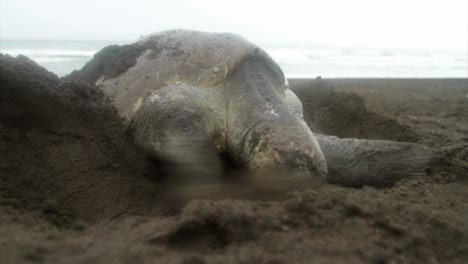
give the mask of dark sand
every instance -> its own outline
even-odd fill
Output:
[[[252,188],[241,186],[187,188],[191,194],[169,195],[164,183],[158,176],[158,165],[146,159],[143,154],[134,148],[114,110],[99,92],[82,84],[64,82],[25,57],[15,59],[0,54],[0,263],[281,263],[466,263],[468,259],[468,129],[468,80],[418,79],[349,79],[329,80],[335,90],[329,100],[335,104],[333,108],[322,106],[317,115],[330,131],[360,137],[413,141],[435,148],[438,153],[427,176],[403,180],[388,188],[346,188],[328,184],[315,185],[296,192],[284,184],[270,184],[267,180]],[[358,125],[339,127],[326,117],[358,120]],[[317,86],[315,81],[291,80],[291,85],[298,90]],[[197,197],[189,201],[182,196]],[[358,95],[342,94],[344,90]]]

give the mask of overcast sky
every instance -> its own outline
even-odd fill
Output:
[[[209,31],[236,32],[256,42],[264,44],[268,43],[310,45],[321,44],[354,45],[363,45],[373,47],[437,49],[467,51],[468,40],[468,0],[322,0],[318,1],[306,0],[257,1],[253,0],[188,0],[184,1],[170,0],[79,0],[75,1],[55,0],[0,0],[0,39],[84,39],[133,40],[144,34],[174,28],[185,28]]]

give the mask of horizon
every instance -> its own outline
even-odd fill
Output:
[[[431,52],[442,52],[465,53],[468,55],[468,45],[466,49],[432,48],[400,47],[393,47],[382,45],[383,46],[360,44],[349,44],[345,43],[341,44],[337,43],[318,43],[299,44],[291,42],[292,43],[257,42],[253,42],[261,47],[286,48],[328,48],[357,48],[381,50],[410,51]],[[33,41],[56,42],[85,42],[108,43],[108,45],[126,45],[138,41],[138,39],[71,39],[39,38],[0,38],[0,53],[2,49],[2,42],[15,41],[21,41],[28,42]]]
[[[414,49],[362,47],[327,45],[304,47],[266,43],[268,44],[257,44],[264,49],[280,66],[288,78],[314,78],[319,75],[328,78],[412,78],[466,78],[468,67],[465,57],[467,53],[461,52]],[[63,76],[82,67],[91,60],[96,52],[111,44],[127,44],[135,41],[89,40],[43,40],[3,40],[0,46],[0,52],[16,56],[21,54],[26,56],[58,75]]]

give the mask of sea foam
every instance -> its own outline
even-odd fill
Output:
[[[288,78],[313,78],[320,76],[327,78],[380,77],[416,77],[426,78],[451,77],[468,78],[468,69],[467,52],[420,50],[386,49],[338,46],[296,47],[267,45],[261,45],[281,67]],[[29,57],[47,69],[61,76],[65,75],[74,70],[82,68],[93,56],[97,52],[104,47],[113,43],[112,41],[25,41],[1,41],[0,52],[16,56],[21,54]]]

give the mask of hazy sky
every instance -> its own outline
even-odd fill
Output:
[[[238,33],[258,43],[278,43],[306,45],[322,44],[357,45],[397,48],[445,49],[467,51],[468,40],[468,0],[322,0],[318,1],[308,0],[265,1],[255,0],[188,0],[184,1],[166,0],[79,0],[75,1],[55,0],[0,0],[0,38],[7,39],[81,39],[132,40],[149,33],[174,28],[185,28],[209,31],[226,31]]]

